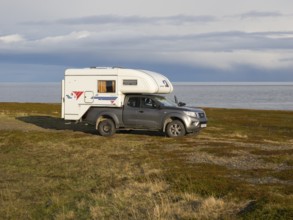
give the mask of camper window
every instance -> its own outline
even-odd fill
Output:
[[[116,82],[113,80],[98,80],[98,93],[115,93],[116,91]]]
[[[127,80],[123,80],[123,85],[137,85],[137,80],[133,80],[129,79]]]

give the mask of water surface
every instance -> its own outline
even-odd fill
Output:
[[[174,83],[174,93],[166,95],[173,100],[175,93],[179,100],[186,103],[190,106],[207,107],[234,108],[257,109],[280,110],[293,110],[293,83]],[[61,83],[0,83],[0,102],[28,102],[51,103],[61,103]]]

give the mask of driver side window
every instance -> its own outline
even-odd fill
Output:
[[[142,107],[145,108],[157,108],[157,105],[155,101],[150,98],[142,98]]]

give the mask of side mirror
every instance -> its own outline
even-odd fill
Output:
[[[181,107],[186,105],[186,103],[180,102],[178,102],[178,100],[175,94],[174,99],[176,104]]]
[[[186,105],[186,103],[180,102],[179,101],[178,106],[180,106],[181,107]]]

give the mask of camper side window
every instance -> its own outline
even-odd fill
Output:
[[[123,80],[123,85],[137,85],[137,80],[133,80],[127,79],[129,80]]]
[[[116,81],[112,80],[98,80],[98,93],[115,93],[116,91]]]

